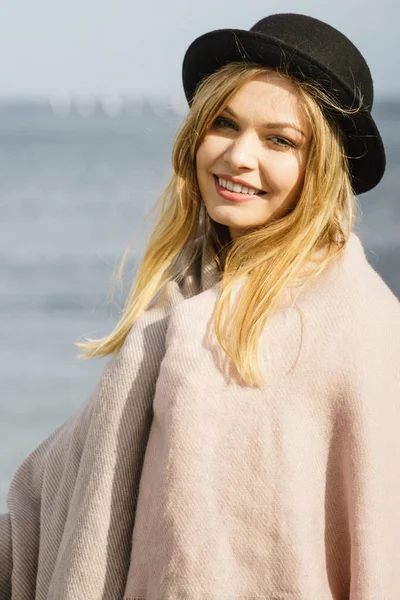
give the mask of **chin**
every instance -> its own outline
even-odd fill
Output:
[[[227,219],[221,218],[215,216],[211,216],[212,220],[219,224],[219,225],[224,226],[228,228],[230,227],[238,229],[243,229],[241,228],[249,227],[249,225],[244,224],[231,219]]]

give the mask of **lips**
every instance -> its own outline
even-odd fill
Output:
[[[217,192],[220,196],[226,200],[230,201],[237,204],[247,204],[248,202],[255,201],[257,194],[245,194],[231,191],[225,188],[219,184],[218,177],[214,176],[215,188]]]
[[[246,182],[238,178],[233,178],[227,175],[221,174],[214,174],[214,178],[219,179],[223,179],[223,180],[231,182],[233,184],[237,184],[248,187],[250,189],[254,189],[259,190],[253,195],[259,195],[266,194],[266,192],[257,188]]]

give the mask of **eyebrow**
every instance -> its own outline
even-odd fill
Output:
[[[261,125],[262,128],[272,129],[285,128],[290,128],[295,130],[300,133],[303,137],[307,137],[304,132],[295,125],[293,123],[287,122],[269,122]],[[239,118],[233,110],[228,105],[224,110],[230,114],[235,118],[237,119]]]

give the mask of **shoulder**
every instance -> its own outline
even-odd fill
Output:
[[[399,300],[381,276],[368,261],[363,245],[359,237],[353,233],[345,251],[335,268],[331,288],[327,287],[325,292],[328,296],[330,290],[329,304],[331,312],[335,317],[333,322],[338,333],[338,339],[344,361],[351,365],[358,364],[360,368],[365,369],[367,364],[374,365],[377,369],[379,363],[386,360],[399,366],[400,354],[400,304]]]
[[[380,408],[388,417],[394,408],[398,409],[400,397],[400,303],[397,297],[379,274],[368,261],[361,241],[352,239],[356,246],[344,258],[341,270],[343,290],[341,309],[337,315],[341,335],[338,339],[338,358],[340,362],[344,397],[351,399],[353,408],[357,406],[363,410],[375,410],[378,399]],[[360,404],[353,404],[357,400]]]
[[[364,247],[360,239],[356,234],[352,233],[339,268],[339,276],[342,280],[343,286],[343,295],[346,300],[346,308],[354,315],[356,309],[362,323],[365,317],[374,322],[394,321],[393,325],[400,324],[400,301],[381,276],[368,261]]]
[[[310,293],[306,293],[306,300],[312,302],[313,298],[319,303],[325,306],[332,316],[341,317],[345,319],[350,318],[353,324],[364,325],[366,319],[370,322],[393,319],[397,322],[400,318],[400,304],[399,300],[381,276],[368,261],[362,241],[356,234],[352,233],[341,256],[336,259],[328,266],[326,271],[312,284]]]
[[[296,299],[296,303],[305,317],[305,325],[311,345],[315,351],[322,346],[325,352],[329,352],[335,359],[336,370],[346,369],[346,364],[357,362],[360,366],[366,357],[372,357],[389,352],[391,356],[398,350],[400,357],[400,302],[384,280],[368,261],[360,238],[353,233],[341,255],[333,260],[322,274],[303,289]]]

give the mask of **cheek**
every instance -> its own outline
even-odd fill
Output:
[[[197,151],[196,158],[199,168],[211,168],[215,162],[220,160],[227,147],[228,141],[209,134],[204,139],[199,147]]]
[[[199,180],[204,177],[204,173],[209,167],[210,159],[208,150],[207,145],[203,142],[199,148],[196,155],[196,166],[197,176]]]
[[[207,187],[209,184],[208,180],[208,176],[210,168],[210,161],[207,150],[203,143],[199,148],[196,155],[196,169],[197,183],[199,188],[200,194],[203,198],[207,195]]]
[[[295,156],[291,155],[292,156],[277,156],[269,160],[266,172],[272,185],[278,189],[287,189],[288,190],[296,188],[302,184],[304,177],[304,170],[299,161]]]
[[[196,173],[199,186],[200,187],[201,187],[204,177],[205,169],[207,168],[205,162],[205,158],[203,150],[200,148],[197,153],[196,156]]]

